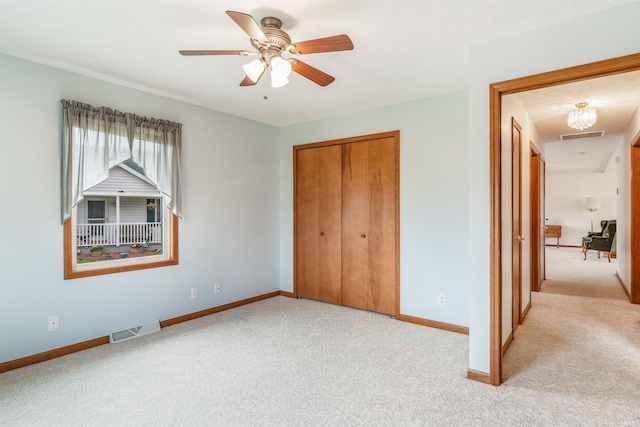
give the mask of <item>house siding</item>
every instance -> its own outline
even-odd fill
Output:
[[[134,197],[120,197],[120,223],[143,223],[147,222],[146,211],[146,198]],[[112,223],[116,222],[116,201],[114,196],[108,199],[110,208],[108,212],[112,213],[108,216],[108,222]]]
[[[93,187],[87,190],[91,192],[115,192],[122,191],[126,193],[158,193],[157,188],[151,184],[139,178],[119,167],[113,167],[109,173],[109,178]]]
[[[93,193],[109,193],[120,192],[124,193],[120,196],[120,223],[147,223],[147,211],[146,204],[148,194],[159,194],[158,190],[151,184],[120,167],[114,167],[109,172],[109,178],[86,191]],[[87,202],[90,200],[106,200],[106,223],[116,223],[116,196],[97,196],[86,196],[84,200],[77,205],[77,224],[87,224]],[[135,196],[131,193],[145,194],[145,196]]]

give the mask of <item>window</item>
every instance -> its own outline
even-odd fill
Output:
[[[105,204],[105,200],[87,200],[87,222],[90,224],[101,224],[105,223],[106,217]]]
[[[169,251],[165,244],[170,240],[165,234],[166,229],[162,215],[163,211],[156,208],[162,205],[162,197],[155,195],[151,198],[139,192],[144,191],[157,191],[150,181],[141,174],[122,164],[109,170],[109,178],[91,189],[84,192],[85,200],[77,205],[75,212],[76,224],[74,228],[76,235],[75,242],[77,255],[75,261],[74,270],[80,270],[117,265],[121,262],[135,263],[129,259],[145,257],[144,262],[155,259],[150,257],[164,257]],[[86,267],[90,263],[102,263]]]
[[[62,207],[65,243],[65,279],[82,277],[178,264],[178,218],[181,214],[180,179],[181,124],[122,113],[104,107],[96,108],[74,101],[63,100]]]
[[[146,203],[147,209],[147,222],[159,222],[159,215],[161,211],[160,199],[147,199]]]

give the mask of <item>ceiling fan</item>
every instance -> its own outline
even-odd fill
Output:
[[[258,82],[267,69],[271,68],[271,75],[272,87],[280,87],[288,83],[288,77],[292,70],[321,86],[326,86],[333,82],[335,78],[295,58],[286,58],[281,55],[285,53],[298,55],[337,51],[352,50],[354,45],[348,36],[344,34],[300,42],[292,43],[288,34],[281,29],[282,21],[274,17],[266,17],[260,20],[260,26],[252,16],[241,12],[227,11],[226,13],[249,35],[251,43],[257,51],[237,50],[180,50],[179,54],[187,56],[204,55],[225,55],[258,56],[257,59],[243,66],[246,75],[239,86],[253,86]]]

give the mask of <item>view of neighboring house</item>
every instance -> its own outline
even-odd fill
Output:
[[[110,169],[107,179],[84,192],[84,198],[77,206],[76,238],[78,253],[83,255],[89,252],[91,248],[99,247],[104,253],[117,253],[128,252],[137,246],[146,249],[150,247],[156,248],[162,245],[162,199],[155,185],[143,175],[142,170],[133,162],[127,161]]]

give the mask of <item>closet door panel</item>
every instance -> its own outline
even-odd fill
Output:
[[[301,297],[324,301],[337,304],[341,304],[341,166],[342,148],[338,145],[299,150],[297,151],[296,184],[296,278],[298,294]]]
[[[397,222],[398,150],[396,138],[388,137],[360,142],[345,144],[343,148],[342,207],[342,304],[373,311],[395,315],[397,303]]]

